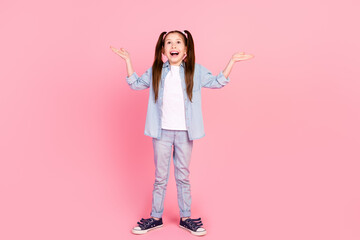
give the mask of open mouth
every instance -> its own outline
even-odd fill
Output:
[[[179,55],[179,52],[177,51],[171,51],[170,54],[171,56],[175,56]]]

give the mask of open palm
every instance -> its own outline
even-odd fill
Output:
[[[110,47],[112,50],[114,52],[124,59],[126,60],[130,58],[130,54],[123,48],[117,49],[111,46]]]
[[[249,54],[245,54],[245,52],[237,52],[239,53],[235,53],[232,57],[232,60],[236,62],[239,61],[246,60],[250,59],[254,57],[254,55]]]

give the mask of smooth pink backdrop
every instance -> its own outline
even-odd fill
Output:
[[[333,1],[329,0],[219,1],[114,1],[108,0],[12,1],[0,3],[0,111],[0,185],[0,239],[52,239],[191,239],[195,238],[178,227],[178,208],[172,167],[165,205],[164,228],[150,233],[143,237],[131,235],[130,230],[140,217],[148,217],[151,206],[151,194],[154,175],[152,140],[143,134],[148,96],[148,90],[132,91],[125,82],[126,70],[124,61],[110,50],[110,45],[130,51],[136,72],[141,75],[152,63],[156,40],[161,32],[176,29],[189,30],[194,36],[197,61],[216,74],[224,68],[233,53],[240,51],[256,55],[254,59],[236,64],[230,75],[231,83],[221,90],[203,89],[203,109],[206,137],[195,142],[191,166],[192,206],[193,217],[202,217],[208,231],[207,239],[298,240],[351,240],[360,239],[360,162],[360,87],[359,2],[354,0]]]

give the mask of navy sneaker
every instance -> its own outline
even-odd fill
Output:
[[[159,228],[163,226],[162,218],[161,218],[158,220],[151,218],[145,219],[143,218],[139,221],[141,222],[137,222],[138,226],[136,226],[132,229],[132,233],[137,234],[144,234],[151,230]]]
[[[181,217],[180,220],[180,227],[185,229],[189,231],[194,235],[201,236],[206,234],[206,230],[205,229],[201,227],[203,225],[201,221],[201,218],[195,219],[188,218],[183,221]]]

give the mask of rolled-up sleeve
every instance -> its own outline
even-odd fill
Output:
[[[150,87],[150,82],[152,78],[152,67],[150,67],[146,72],[139,77],[136,72],[132,72],[134,73],[128,77],[129,76],[126,76],[126,80],[131,89],[136,90],[142,90]]]
[[[216,76],[212,74],[209,70],[202,66],[201,67],[201,86],[207,88],[221,88],[228,84],[230,80],[229,76],[228,78],[225,77],[222,71]]]

